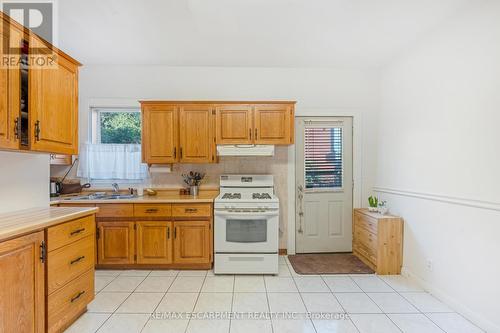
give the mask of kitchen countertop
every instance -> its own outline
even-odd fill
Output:
[[[194,197],[190,195],[183,195],[171,193],[162,193],[155,196],[140,196],[135,198],[125,199],[100,199],[90,200],[86,199],[78,200],[69,200],[62,197],[51,199],[51,205],[56,205],[61,203],[94,204],[114,203],[119,204],[127,203],[130,204],[138,204],[145,203],[143,204],[154,203],[213,203],[214,199],[217,197],[218,193],[209,192],[205,193],[201,192],[198,196]]]
[[[44,208],[36,208],[23,210],[0,214],[0,241],[2,241],[45,229],[45,228],[69,221],[75,219],[93,214],[97,212],[99,208],[67,207],[48,207]]]

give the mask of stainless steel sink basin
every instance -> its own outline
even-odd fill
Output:
[[[66,200],[70,201],[83,200],[109,200],[130,199],[138,197],[136,195],[128,194],[90,194],[88,195],[83,196],[79,196],[63,199]]]

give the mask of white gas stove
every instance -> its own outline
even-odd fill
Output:
[[[220,194],[215,200],[214,206],[215,216],[214,238],[215,260],[214,270],[215,274],[278,274],[279,202],[274,192],[273,175],[221,175],[220,180]]]

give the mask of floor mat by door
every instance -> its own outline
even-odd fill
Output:
[[[289,255],[288,258],[295,272],[299,274],[372,274],[375,272],[354,255],[350,253],[322,253],[320,254],[305,254]]]

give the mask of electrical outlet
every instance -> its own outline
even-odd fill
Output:
[[[432,271],[433,271],[433,263],[432,259],[428,259],[427,258],[426,265],[427,270]]]

